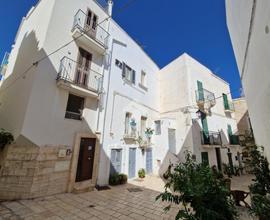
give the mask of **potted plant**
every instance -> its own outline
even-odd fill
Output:
[[[0,149],[2,150],[6,145],[11,144],[14,140],[14,138],[12,134],[3,129],[1,129],[0,132]]]
[[[148,143],[150,143],[152,135],[153,135],[154,131],[154,130],[150,128],[146,128],[145,133],[145,135],[148,141]]]
[[[133,117],[130,121],[131,133],[131,135],[136,136],[136,128],[137,124],[135,119]]]
[[[138,171],[138,175],[141,180],[145,178],[146,173],[144,169],[142,168]]]

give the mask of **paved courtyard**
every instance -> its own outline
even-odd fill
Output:
[[[5,219],[36,219],[40,220],[45,219],[55,220],[68,219],[100,219],[104,220],[109,219],[161,219],[174,219],[177,212],[175,207],[171,209],[168,213],[164,213],[163,208],[167,205],[159,201],[155,201],[155,197],[163,190],[163,183],[161,179],[156,177],[147,177],[143,182],[135,180],[126,185],[117,187],[113,187],[109,190],[89,192],[78,194],[71,194],[67,193],[48,197],[30,200],[24,200],[9,202],[5,202],[0,205],[0,220]],[[251,176],[235,177],[232,182],[232,188],[242,189],[247,191],[247,187],[251,179]],[[245,220],[251,219],[245,210],[241,208],[242,215],[240,219]]]

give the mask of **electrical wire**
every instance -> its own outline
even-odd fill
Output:
[[[5,92],[15,83],[21,78],[27,77],[26,76],[32,68],[36,66],[41,62],[45,60],[56,53],[63,49],[83,36],[88,33],[91,29],[88,30],[83,32],[78,36],[74,38],[68,42],[56,49],[47,55],[34,62],[21,74],[17,77],[8,85],[4,88],[1,88],[0,94]],[[122,7],[115,12],[114,15],[116,15],[120,13],[125,10],[133,4],[136,0],[130,0]],[[112,14],[97,24],[96,26],[99,26],[104,22],[112,18]]]

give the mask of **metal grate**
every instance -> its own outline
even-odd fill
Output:
[[[144,191],[140,188],[128,188],[127,190],[130,192],[141,192]]]

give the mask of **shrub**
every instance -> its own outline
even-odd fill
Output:
[[[230,195],[225,179],[220,175],[213,174],[210,167],[204,164],[196,164],[192,159],[191,154],[187,153],[185,162],[177,164],[174,168],[171,164],[166,174],[165,192],[160,194],[156,199],[176,204],[181,207],[175,219],[196,220],[232,220],[237,218],[237,214],[235,206],[229,195]],[[166,210],[170,210],[171,204],[164,209]]]
[[[253,179],[254,183],[250,185],[251,197],[251,213],[259,217],[260,220],[269,219],[270,219],[270,176],[269,163],[267,159],[263,154],[263,149],[262,147],[262,151],[259,151],[257,146],[255,146],[251,148],[250,153],[251,158],[250,163],[251,169],[252,167],[252,172],[255,176],[255,179]]]
[[[122,184],[126,184],[127,182],[127,175],[123,174],[120,174],[116,173],[111,175],[110,174],[109,183],[109,184],[113,186]]]
[[[138,176],[141,178],[145,178],[145,176],[146,174],[144,169],[143,168],[138,171]]]
[[[128,178],[126,174],[119,174],[119,184],[126,184],[127,182],[127,181]]]
[[[14,140],[14,139],[13,135],[9,132],[8,132],[3,129],[1,129],[0,132],[0,149],[3,149],[6,145],[11,144]]]

